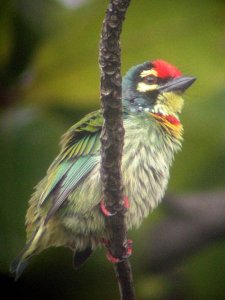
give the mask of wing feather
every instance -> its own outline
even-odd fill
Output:
[[[68,171],[58,188],[59,188],[59,191],[54,198],[50,209],[45,220],[45,223],[50,219],[61,206],[65,201],[71,192],[77,187],[81,180],[83,180],[93,168],[99,161],[99,157],[80,157],[72,166]]]
[[[39,201],[40,206],[43,206],[51,199],[50,207],[47,212],[46,222],[54,215],[66,200],[69,195],[100,161],[100,141],[99,139],[103,122],[103,117],[99,110],[86,116],[79,122],[70,128],[64,136],[63,136],[61,144],[61,151],[59,155],[50,167],[47,173],[46,185]]]

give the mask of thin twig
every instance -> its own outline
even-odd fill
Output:
[[[132,273],[130,262],[127,260],[120,263],[116,264],[115,264],[114,268],[117,279],[118,280],[119,288],[121,299],[126,300],[131,300],[135,299],[134,293],[134,289]]]
[[[130,3],[130,0],[111,0],[107,10],[102,29],[102,33],[100,43],[100,47],[99,60],[101,72],[101,99],[103,114],[105,120],[102,132],[101,141],[102,145],[101,152],[102,163],[101,164],[101,176],[103,184],[103,193],[107,208],[117,213],[107,219],[107,225],[108,229],[111,234],[110,247],[110,251],[114,257],[121,258],[126,251],[126,245],[127,241],[126,232],[126,227],[124,218],[125,212],[123,204],[123,188],[121,170],[121,164],[123,147],[124,133],[122,114],[121,91],[121,69],[120,56],[121,52],[119,40],[126,11]],[[121,299],[125,300],[130,300],[134,299],[134,292],[131,267],[126,258],[125,260],[115,265],[115,269],[119,284],[120,289]]]

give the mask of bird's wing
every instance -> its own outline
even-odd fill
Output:
[[[47,173],[47,178],[45,186],[39,201],[39,205],[42,206],[51,198],[51,204],[46,217],[46,223],[51,218],[68,197],[68,196],[89,173],[99,161],[100,140],[99,139],[103,122],[103,117],[99,110],[86,116],[79,122],[70,128],[67,133],[63,137],[61,143],[61,151],[59,155],[50,167]]]

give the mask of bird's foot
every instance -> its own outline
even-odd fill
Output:
[[[130,205],[129,200],[127,196],[124,196],[123,201],[124,201],[123,204],[125,209],[129,209]]]
[[[108,217],[111,216],[115,215],[117,213],[116,211],[112,212],[107,209],[105,205],[103,198],[100,203],[100,208],[103,214]],[[129,210],[130,205],[129,200],[127,196],[124,196],[123,201],[124,208],[127,210],[128,208]]]
[[[106,207],[103,198],[100,203],[100,209],[104,216],[109,217],[115,215],[117,212],[114,211],[114,212],[109,211]]]
[[[121,258],[115,257],[110,253],[109,248],[109,241],[104,240],[104,244],[108,250],[108,252],[106,256],[108,260],[112,263],[119,263],[130,257],[132,253],[132,242],[133,244],[132,240],[128,239],[130,240],[127,240],[125,247],[125,251],[124,256],[123,254]]]

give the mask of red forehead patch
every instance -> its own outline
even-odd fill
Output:
[[[165,61],[161,60],[156,60],[152,62],[154,69],[157,71],[158,75],[159,78],[176,77],[178,77],[182,75],[180,71],[177,68],[170,64]]]

